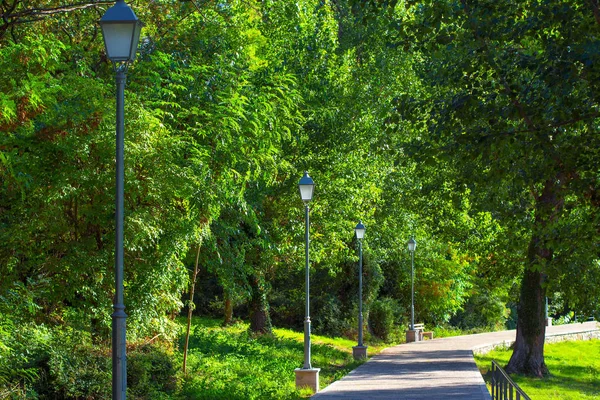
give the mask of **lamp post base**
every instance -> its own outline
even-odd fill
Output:
[[[299,389],[307,388],[311,389],[313,393],[317,393],[319,390],[319,376],[320,368],[312,368],[308,369],[300,368],[295,369],[296,381],[296,388]]]
[[[353,355],[354,359],[358,360],[359,359],[363,359],[367,358],[367,350],[368,346],[355,346],[351,348],[353,349]]]
[[[417,330],[410,330],[410,329],[406,331],[406,343],[416,342],[421,341],[421,339],[419,333],[421,331]]]

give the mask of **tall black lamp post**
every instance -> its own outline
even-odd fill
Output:
[[[418,336],[415,331],[414,326],[414,254],[416,247],[416,241],[412,237],[407,243],[408,249],[411,254],[411,319],[410,332],[412,332],[410,335],[412,340],[409,341],[418,341]]]
[[[115,4],[108,9],[100,21],[107,55],[113,64],[116,74],[117,95],[116,100],[116,192],[115,233],[116,237],[115,252],[115,294],[113,304],[114,312],[112,316],[112,396],[113,400],[124,400],[126,396],[127,381],[126,376],[126,317],[123,294],[123,236],[124,206],[124,93],[127,67],[134,61],[139,40],[142,24],[133,11],[123,0],[117,0]]]
[[[355,228],[355,232],[359,245],[359,302],[358,325],[358,345],[353,347],[353,357],[356,359],[363,358],[367,358],[367,346],[364,346],[363,341],[363,324],[362,301],[362,263],[363,259],[362,252],[362,241],[364,237],[365,231],[365,227],[362,223],[360,220]]]
[[[317,392],[319,388],[319,373],[320,369],[311,367],[311,354],[310,331],[311,322],[310,317],[310,306],[309,295],[310,291],[309,270],[309,204],[312,199],[315,185],[313,180],[306,171],[298,183],[301,198],[305,206],[305,289],[306,293],[305,304],[304,339],[304,362],[303,367],[295,370],[296,374],[296,385],[298,388],[307,387],[311,388],[313,392]]]

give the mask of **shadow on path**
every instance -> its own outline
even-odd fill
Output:
[[[385,350],[352,372],[341,380],[334,383],[313,396],[314,400],[371,399],[379,400],[388,399],[414,400],[421,399],[436,400],[453,399],[476,400],[487,400],[491,398],[473,358],[473,349],[491,346],[500,343],[511,343],[515,338],[515,330],[438,339],[396,346]],[[548,327],[547,335],[556,337],[598,331],[597,323],[584,323],[565,326]]]

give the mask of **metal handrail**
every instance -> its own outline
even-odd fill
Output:
[[[492,371],[491,386],[491,395],[493,400],[532,400],[525,393],[510,377],[500,366],[495,360],[492,360],[492,366],[491,373]]]

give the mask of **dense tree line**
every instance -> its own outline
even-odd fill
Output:
[[[588,314],[597,313],[598,239],[598,166],[595,161],[598,145],[597,57],[599,25],[597,4],[593,0],[584,5],[571,2],[525,2],[517,5],[509,2],[463,2],[446,4],[422,3],[417,6],[414,39],[421,37],[419,53],[426,54],[421,75],[435,89],[413,101],[428,111],[411,114],[427,126],[427,140],[415,137],[410,146],[416,156],[446,167],[450,164],[456,184],[466,187],[473,194],[470,198],[474,207],[491,213],[518,244],[517,250],[524,271],[521,278],[515,351],[508,366],[509,372],[524,372],[539,376],[548,373],[543,358],[545,297],[561,296],[562,300]]]
[[[137,62],[130,68],[126,96],[125,242],[125,300],[128,316],[128,338],[132,343],[159,335],[170,341],[178,334],[172,321],[185,307],[222,312],[227,322],[235,317],[250,318],[252,331],[270,333],[271,321],[301,329],[304,315],[303,210],[296,186],[303,171],[308,170],[318,186],[311,206],[312,316],[315,331],[335,335],[357,335],[357,252],[352,230],[360,218],[366,225],[364,282],[366,311],[373,309],[372,329],[385,314],[403,331],[410,311],[410,260],[405,243],[412,234],[416,239],[416,318],[429,324],[453,323],[462,327],[499,328],[510,318],[510,303],[518,304],[517,346],[509,368],[538,375],[547,372],[543,361],[544,297],[571,312],[598,315],[598,109],[598,5],[592,0],[582,5],[569,1],[484,2],[456,1],[272,1],[156,0],[129,2],[145,25]],[[113,291],[114,76],[104,51],[97,21],[110,2],[36,1],[7,0],[0,2],[0,183],[0,353],[15,354],[14,325],[70,327],[100,346],[107,344]],[[7,368],[0,359],[0,379]]]

